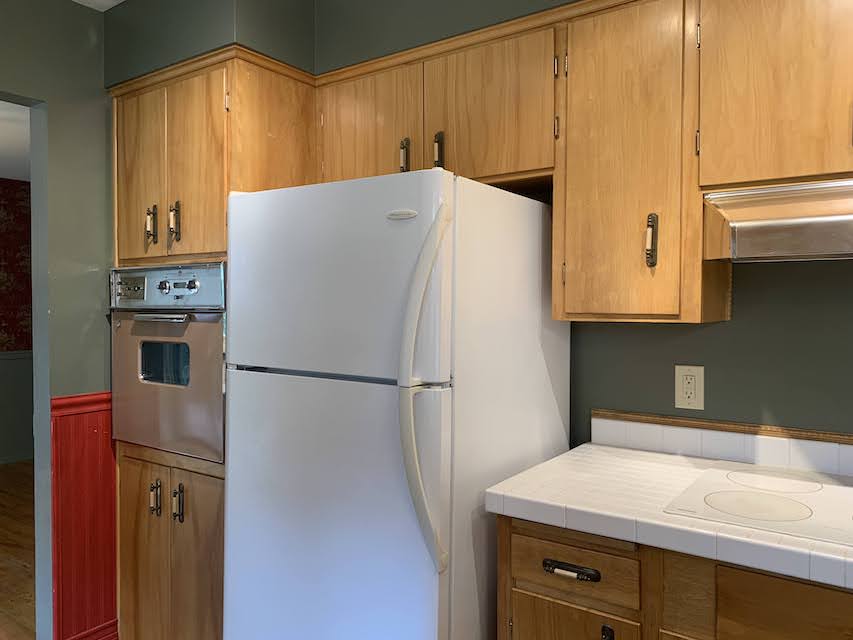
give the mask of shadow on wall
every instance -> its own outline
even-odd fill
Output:
[[[32,315],[31,292],[31,245],[30,182],[0,178],[0,464],[33,458]]]
[[[601,408],[768,424],[853,433],[853,374],[849,368],[853,359],[853,261],[815,262],[735,265],[732,321],[705,325],[647,325],[576,323],[572,325],[571,378],[572,446],[589,441],[590,409]],[[674,409],[674,364],[705,365],[705,412]]]

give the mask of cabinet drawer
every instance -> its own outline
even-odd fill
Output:
[[[514,589],[512,595],[513,619],[513,640],[599,640],[603,639],[624,640],[641,640],[640,627],[638,623],[609,616]]]
[[[634,610],[640,610],[640,599],[639,562],[633,559],[551,542],[516,534],[511,537],[511,564],[512,576],[518,586],[522,583],[541,586],[570,597],[574,596],[591,599]],[[564,574],[548,572],[545,567],[546,560],[573,565],[597,571],[600,575],[600,581],[588,581],[576,579]]]

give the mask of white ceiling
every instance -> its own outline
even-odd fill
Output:
[[[99,11],[105,11],[122,2],[124,0],[72,0],[80,4]]]
[[[30,140],[29,109],[18,105],[0,101],[0,178],[30,181],[30,164],[29,160]]]

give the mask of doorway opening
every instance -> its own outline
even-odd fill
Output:
[[[0,100],[0,637],[4,640],[33,640],[35,636],[35,584],[34,469],[32,319],[30,143],[30,108]]]

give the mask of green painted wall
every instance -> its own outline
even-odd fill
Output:
[[[729,322],[690,326],[573,323],[572,328],[572,444],[589,441],[589,413],[593,407],[823,429],[853,433],[853,374],[849,368],[853,358],[853,261],[734,265],[733,319]],[[705,365],[705,412],[674,409],[674,364]]]
[[[319,73],[399,51],[568,3],[574,0],[433,0],[426,2],[419,0],[372,0],[368,2],[354,2],[350,0],[316,0],[316,18],[315,69]]]
[[[277,59],[308,71],[314,70],[314,0],[126,0],[105,13],[105,84],[110,86],[236,42]]]
[[[103,88],[103,15],[67,0],[0,0],[0,99],[31,105],[31,174],[34,365],[33,385],[35,458],[36,577],[36,623],[38,640],[52,638],[51,584],[50,396],[97,391],[109,388],[109,337],[105,314],[107,310],[107,270],[111,254],[112,223],[109,204],[109,102]]]
[[[34,453],[33,430],[33,386],[32,353],[25,351],[16,352],[0,352],[0,464],[33,459]]]
[[[236,0],[236,42],[251,49],[255,50],[309,72],[314,71],[314,49],[315,9],[313,0]]]
[[[105,12],[105,53],[104,82],[109,86],[235,42],[235,0],[127,0]]]

